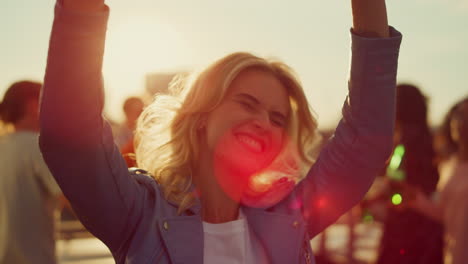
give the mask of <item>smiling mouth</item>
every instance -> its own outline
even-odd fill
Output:
[[[264,143],[250,136],[243,134],[238,134],[236,137],[239,142],[244,146],[250,150],[256,153],[260,153],[264,152],[265,148]]]

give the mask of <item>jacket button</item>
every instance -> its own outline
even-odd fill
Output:
[[[163,223],[163,227],[166,231],[167,230],[169,229],[169,225],[167,221],[164,221]]]
[[[298,228],[300,224],[299,221],[294,221],[292,225],[294,228]]]

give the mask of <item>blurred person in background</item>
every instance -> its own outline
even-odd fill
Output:
[[[438,185],[438,195],[431,197],[418,188],[417,196],[411,201],[411,206],[416,209],[437,221],[443,223],[445,232],[445,264],[465,264],[468,260],[468,252],[467,248],[468,242],[468,96],[454,105],[445,116],[443,123],[438,134],[439,136],[438,142],[441,143],[440,154],[441,161],[439,168],[441,179]]]
[[[38,144],[39,118],[39,98],[41,87],[40,83],[28,81],[20,81],[11,85],[6,92],[0,105],[0,119],[7,124],[11,124],[14,130],[0,137],[0,263],[29,264],[47,264],[56,263],[54,228],[54,212],[61,192],[45,163],[40,152]]]
[[[124,101],[123,108],[125,118],[124,122],[119,125],[115,128],[114,135],[116,144],[122,149],[126,148],[126,153],[133,148],[127,145],[133,145],[134,132],[136,128],[137,120],[144,108],[144,104],[143,100],[139,97],[132,96],[128,98]]]
[[[114,133],[116,143],[120,148],[120,150],[129,168],[136,167],[136,162],[134,142],[134,134],[136,127],[138,118],[141,114],[144,108],[144,104],[143,100],[139,97],[130,97],[125,100],[123,108],[126,118],[125,122],[119,125],[116,129]]]
[[[377,264],[441,264],[443,256],[442,225],[416,210],[412,209],[403,209],[406,202],[413,194],[405,189],[403,185],[408,184],[418,188],[426,195],[432,195],[435,191],[439,178],[433,146],[433,138],[427,120],[427,100],[418,87],[410,84],[401,84],[397,86],[396,101],[396,114],[394,142],[395,146],[394,153],[386,171],[387,189],[384,193],[382,199],[387,207],[386,217],[384,223],[383,236],[380,243],[380,251]]]
[[[173,82],[170,95],[162,95],[146,108],[139,119],[135,142],[138,166],[148,171],[128,170],[114,142],[109,125],[102,117],[104,97],[101,71],[109,9],[102,0],[59,0],[56,4],[41,111],[41,149],[47,163],[83,224],[109,247],[117,263],[314,263],[309,241],[358,202],[365,194],[379,169],[383,166],[392,149],[394,106],[397,66],[401,33],[388,26],[385,0],[352,0],[353,19],[351,72],[349,79],[349,96],[343,105],[343,117],[334,135],[323,149],[315,162],[307,154],[315,139],[317,124],[300,83],[290,68],[282,62],[268,60],[243,52],[233,53],[218,60],[186,82]]]

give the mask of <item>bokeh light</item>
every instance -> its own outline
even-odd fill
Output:
[[[391,200],[392,204],[395,205],[400,205],[402,203],[403,199],[402,195],[398,193],[396,193],[392,195]]]

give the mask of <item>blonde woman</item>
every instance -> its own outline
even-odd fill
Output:
[[[172,95],[157,97],[154,103],[145,109],[138,123],[136,145],[138,167],[148,171],[128,170],[113,142],[110,126],[101,118],[103,102],[101,70],[108,9],[102,0],[64,0],[57,3],[51,39],[41,114],[41,146],[45,159],[83,224],[109,247],[117,263],[314,263],[309,240],[359,201],[388,157],[392,147],[395,84],[398,54],[401,35],[388,25],[384,0],[353,0],[352,55],[349,96],[344,105],[342,119],[333,138],[324,149],[315,163],[306,154],[315,136],[316,124],[299,81],[285,64],[268,60],[246,53],[235,53],[220,59],[189,80],[173,83]],[[294,182],[305,169],[307,176],[299,183]]]

